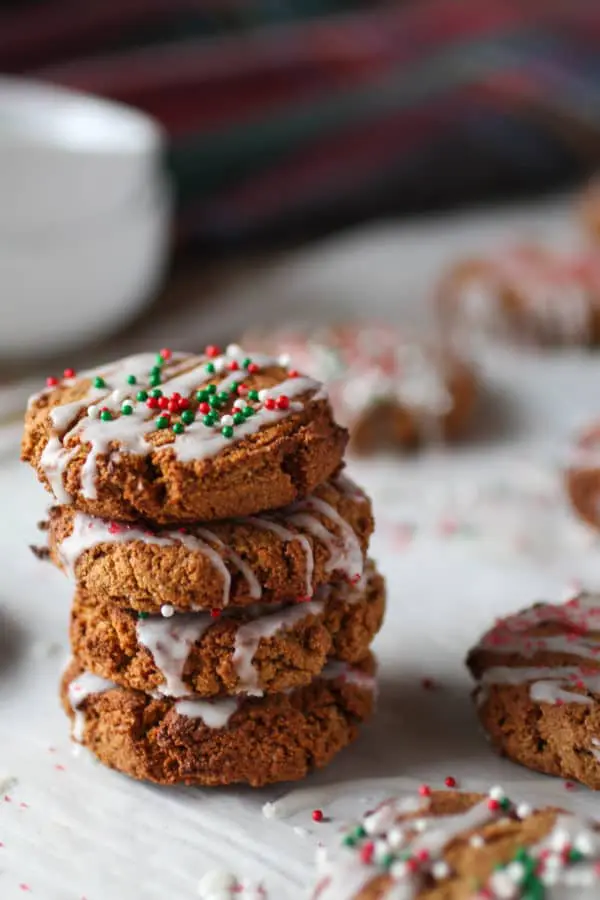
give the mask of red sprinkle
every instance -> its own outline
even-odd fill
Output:
[[[236,360],[232,360],[228,365],[228,369],[231,371],[235,371],[239,370],[239,364]]]
[[[426,862],[429,858],[429,853],[426,849],[422,849],[424,850],[420,850],[417,854],[417,857],[420,862]]]
[[[31,889],[29,885],[25,883],[20,883],[19,886],[20,890],[27,892],[29,892]]]
[[[259,372],[260,371],[260,367],[255,363],[250,363],[247,368],[247,371],[251,374],[255,374]]]
[[[489,810],[494,812],[498,811],[501,807],[499,801],[494,798],[490,798],[487,802],[487,806]]]
[[[370,863],[373,857],[374,851],[374,844],[371,840],[362,846],[360,850],[360,858],[363,863]]]
[[[418,862],[415,858],[410,858],[404,862],[406,866],[410,872],[414,872],[417,870],[418,866]]]
[[[574,790],[576,786],[574,782],[570,781],[566,781],[564,784],[565,789],[568,790]]]
[[[149,397],[146,402],[147,407],[150,409],[154,409],[158,408],[158,398],[153,397]]]
[[[419,786],[418,792],[420,796],[427,797],[431,795],[431,790],[430,786],[426,784],[423,784]]]
[[[215,345],[208,345],[205,349],[205,355],[211,358],[217,357],[220,353],[220,348]]]
[[[219,609],[211,609],[210,614],[211,618],[219,618],[221,615],[221,610]]]
[[[53,387],[57,385],[58,384],[58,380],[56,377],[50,376],[46,378],[46,383],[47,387]]]
[[[178,401],[179,409],[182,410],[188,409],[190,405],[190,402],[188,398],[179,398]]]
[[[455,778],[451,776],[447,776],[445,780],[445,786],[449,788],[455,788],[457,783]]]
[[[239,395],[243,395],[247,393],[249,389],[247,385],[243,383],[239,384],[237,388],[237,392]]]
[[[275,400],[272,398],[266,398],[264,402],[264,406],[267,410],[271,410],[275,409]]]
[[[167,408],[169,412],[174,413],[178,412],[180,408],[180,404],[178,400],[172,398],[168,403]]]
[[[63,377],[66,378],[71,378],[75,377],[75,370],[72,368],[66,368],[63,373]]]
[[[111,521],[108,526],[108,530],[110,534],[115,534],[119,533],[123,530],[122,526],[118,523],[113,521]]]
[[[293,378],[300,376],[298,371],[294,369],[290,369],[288,372],[288,377]]]
[[[318,822],[322,822],[324,817],[323,813],[321,809],[314,809],[312,812],[312,817],[313,821]]]
[[[277,407],[282,410],[287,410],[290,405],[290,401],[288,397],[282,394],[277,400]]]
[[[198,410],[203,414],[207,414],[209,413],[211,408],[209,404],[206,402],[201,402],[198,407]]]
[[[165,360],[169,360],[172,356],[172,352],[169,348],[164,348],[160,350],[159,355]]]
[[[162,396],[157,399],[158,407],[161,409],[168,409],[170,400],[169,402],[168,397]]]

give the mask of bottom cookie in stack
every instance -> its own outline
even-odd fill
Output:
[[[89,749],[104,764],[132,777],[161,784],[224,785],[242,782],[257,787],[276,782],[302,779],[311,769],[326,766],[335,755],[357,736],[359,725],[372,714],[376,684],[374,658],[370,654],[357,664],[332,661],[309,684],[286,692],[254,697],[239,695],[210,700],[193,697],[178,699],[150,695],[141,691],[125,689],[82,670],[74,659],[63,675],[61,695],[64,707],[73,722],[73,737]]]
[[[372,713],[375,687],[375,663],[368,650],[384,618],[386,583],[369,560],[359,585],[339,581],[318,587],[310,602],[230,607],[213,616],[205,611],[164,616],[136,612],[77,591],[72,608],[71,641],[74,658],[63,678],[62,701],[73,722],[73,738],[89,748],[103,763],[136,778],[167,784],[179,783],[217,785],[245,782],[255,786],[304,777],[311,769],[326,765],[334,755],[356,737],[359,725]]]

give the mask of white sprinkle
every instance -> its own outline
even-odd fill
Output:
[[[584,831],[577,835],[573,843],[575,848],[585,856],[592,856],[596,849],[594,841],[591,834]]]
[[[390,868],[390,872],[391,876],[395,879],[402,880],[408,875],[409,869],[405,861],[398,861],[393,864]]]
[[[246,405],[246,401],[240,398],[238,398],[234,401],[233,406],[234,408],[239,410],[244,409]]]
[[[450,867],[444,860],[440,860],[435,862],[432,866],[431,870],[433,877],[437,880],[441,880],[448,877],[450,873]]]
[[[522,863],[516,861],[510,863],[506,868],[506,872],[509,877],[514,883],[519,884],[523,881],[525,874],[525,869]]]
[[[499,801],[503,800],[506,796],[503,788],[499,786],[495,786],[490,789],[488,793],[490,798]]]
[[[262,809],[263,816],[268,819],[277,818],[278,815],[276,803],[271,802],[267,802],[263,804]]]
[[[522,803],[517,806],[516,813],[520,819],[524,819],[528,817],[532,814],[532,807],[526,803]]]
[[[127,392],[120,389],[115,389],[112,393],[111,397],[116,403],[120,403],[127,398]]]
[[[161,606],[160,611],[162,616],[168,618],[172,617],[175,611],[174,607],[170,604],[165,604]]]
[[[394,827],[389,831],[388,836],[388,843],[392,849],[397,849],[403,846],[406,840],[405,836],[405,832],[399,827]]]
[[[215,369],[215,373],[221,373],[225,370],[226,366],[226,360],[220,358],[215,359],[213,364]]]
[[[264,402],[269,396],[269,391],[266,389],[262,389],[258,391],[258,398],[260,402]]]
[[[560,852],[569,845],[570,841],[569,835],[567,831],[563,829],[557,829],[550,837],[549,843],[552,848],[553,849]]]
[[[227,414],[222,416],[220,420],[220,424],[225,427],[228,426],[233,426],[234,422],[233,418],[231,415]]]
[[[233,343],[228,345],[226,349],[226,355],[231,357],[235,357],[243,353],[242,348],[238,345]]]
[[[417,832],[424,832],[427,828],[427,821],[424,819],[417,819],[412,823],[414,828]]]
[[[200,880],[198,884],[198,892],[202,897],[207,898],[216,893],[232,891],[237,886],[237,879],[233,874],[224,870],[211,870],[204,875]]]
[[[471,847],[477,848],[481,848],[485,845],[485,841],[482,835],[474,834],[470,839],[469,843]]]
[[[91,418],[95,419],[99,417],[100,411],[99,406],[93,404],[87,407],[87,416]]]
[[[278,362],[280,366],[285,367],[289,366],[290,362],[291,362],[291,358],[289,354],[281,354],[278,358]]]

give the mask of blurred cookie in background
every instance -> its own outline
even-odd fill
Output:
[[[438,311],[444,325],[454,336],[466,341],[483,336],[545,346],[594,346],[600,343],[600,257],[591,252],[563,253],[537,244],[521,242],[486,255],[475,256],[459,261],[442,276],[437,292]]]
[[[286,363],[322,380],[326,385],[337,420],[350,429],[352,450],[360,455],[387,449],[411,449],[433,441],[457,440],[465,433],[477,396],[476,376],[466,361],[434,341],[425,340],[388,324],[349,323],[316,328],[288,326],[278,330],[255,330],[244,335],[244,343],[254,351],[268,352],[274,348],[285,355]]]

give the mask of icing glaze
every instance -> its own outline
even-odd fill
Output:
[[[363,575],[364,560],[361,546],[356,533],[331,505],[317,497],[310,497],[293,505],[292,510],[296,510],[288,517],[288,521],[300,526],[323,542],[327,548],[329,555],[326,566],[327,572],[339,571],[344,573],[348,579],[356,583],[360,583]],[[318,512],[334,523],[338,529],[339,535],[335,535],[313,516],[310,512]]]
[[[85,701],[90,695],[103,693],[114,687],[114,683],[88,672],[82,672],[78,677],[71,681],[68,687],[68,699],[74,714],[72,733],[73,740],[79,743],[83,740],[85,725],[85,714],[82,707]]]
[[[229,697],[211,701],[195,699],[178,700],[175,705],[176,712],[185,718],[200,719],[207,727],[217,729],[225,728],[238,708],[240,702],[235,698]]]
[[[197,418],[172,443],[152,448],[146,437],[157,430],[156,412],[148,408],[145,402],[136,400],[137,391],[151,388],[151,371],[157,361],[153,354],[140,354],[81,373],[80,379],[92,379],[86,393],[79,399],[54,407],[49,414],[52,432],[42,453],[40,463],[53,492],[59,502],[68,504],[73,498],[64,483],[64,471],[76,455],[86,454],[80,474],[79,490],[86,499],[96,499],[97,460],[100,455],[114,458],[115,453],[144,455],[150,452],[171,452],[181,463],[216,455],[236,440],[252,435],[265,425],[273,423],[302,408],[302,403],[292,399],[310,393],[313,399],[320,399],[326,396],[322,386],[309,377],[291,377],[264,391],[261,401],[253,406],[254,414],[236,427],[228,438],[221,431]],[[189,358],[182,354],[173,354],[161,367],[161,390],[166,397],[176,393],[186,397],[210,382],[214,376],[206,371],[207,364],[211,362],[217,373],[234,361],[240,369],[229,374],[220,382],[220,390],[226,390],[240,380],[243,362],[247,355],[241,348],[236,347],[215,358],[201,357],[196,365],[189,367]],[[277,399],[284,395],[291,401],[286,408],[267,409],[264,404],[265,399]],[[277,359],[257,354],[251,358],[258,366],[278,366]],[[111,421],[104,421],[99,415],[99,409],[106,409],[113,414]],[[128,415],[121,414],[121,405],[126,399],[132,409]],[[30,399],[30,407],[40,396],[50,393],[46,390]],[[103,383],[100,387],[94,385],[94,378],[101,378]],[[127,378],[133,375],[136,383],[129,385]]]
[[[515,654],[527,660],[543,652],[559,653],[582,658],[590,663],[600,662],[600,641],[597,635],[600,630],[600,598],[592,594],[582,594],[561,605],[541,604],[499,621],[482,639],[474,651],[483,650],[497,655]],[[505,684],[517,685],[527,683],[532,701],[548,703],[575,703],[589,705],[597,702],[584,691],[600,694],[600,667],[582,664],[555,666],[509,666],[495,665],[484,670],[479,680],[478,701],[482,704],[487,698],[487,690],[490,685]],[[536,634],[535,629],[546,625],[557,625],[562,630],[560,634]]]

